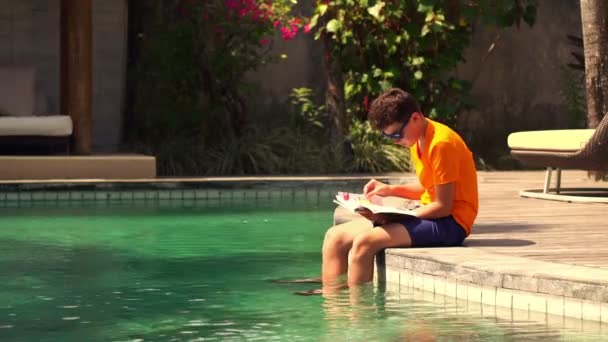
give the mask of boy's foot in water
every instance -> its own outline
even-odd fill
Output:
[[[310,289],[312,290],[300,291],[294,292],[294,294],[304,296],[322,295],[323,294],[323,290],[321,289]]]
[[[320,277],[313,277],[311,278],[289,279],[279,279],[271,280],[272,282],[277,283],[317,283],[321,285],[322,281]]]

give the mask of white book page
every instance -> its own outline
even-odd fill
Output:
[[[359,208],[366,208],[375,214],[382,213],[390,213],[407,215],[412,216],[417,216],[415,212],[404,207],[387,206],[383,205],[384,198],[379,196],[374,196],[371,200],[367,199],[365,195],[343,192],[339,192],[334,202],[342,206],[351,211],[355,211]],[[396,204],[400,202],[393,200],[391,204]]]

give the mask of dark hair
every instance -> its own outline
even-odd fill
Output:
[[[372,102],[368,115],[370,123],[374,129],[382,129],[390,125],[395,122],[406,122],[414,112],[421,112],[420,107],[417,101],[410,93],[398,88],[391,88],[382,94]]]

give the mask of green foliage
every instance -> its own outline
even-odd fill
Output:
[[[274,123],[264,122],[247,124],[238,138],[226,133],[229,129],[228,124],[219,120],[204,120],[204,118],[221,117],[216,113],[205,113],[205,115],[186,115],[187,112],[177,112],[173,115],[160,116],[154,121],[150,116],[146,124],[150,139],[137,145],[138,150],[157,156],[158,172],[162,175],[190,176],[197,175],[217,175],[327,173],[336,172],[337,166],[330,156],[331,148],[328,144],[323,132],[324,118],[323,106],[315,106],[311,99],[312,91],[304,88],[294,92],[294,109]]]
[[[246,99],[255,87],[244,82],[246,74],[279,58],[270,54],[275,29],[279,29],[284,39],[292,39],[301,27],[301,20],[290,16],[295,0],[262,1],[258,0],[170,0],[153,4],[160,8],[145,13],[147,25],[141,39],[138,65],[130,71],[137,81],[133,111],[137,120],[134,142],[142,150],[158,156],[159,175],[202,175],[268,173],[333,172],[341,169],[332,158],[332,150],[343,147],[329,144],[328,131],[331,126],[325,107],[314,105],[312,89],[295,89],[291,97],[293,111],[270,122],[257,123],[250,119]],[[389,143],[372,131],[367,123],[362,123],[368,100],[387,88],[397,86],[409,90],[420,100],[426,115],[453,124],[459,111],[471,106],[468,82],[448,76],[462,57],[471,35],[471,23],[479,19],[501,25],[518,25],[520,20],[531,23],[536,13],[533,0],[482,0],[473,3],[443,0],[401,1],[355,0],[316,1],[315,11],[304,30],[317,25],[317,37],[328,31],[337,43],[337,51],[330,51],[340,58],[351,125],[349,133],[354,153],[351,171],[372,172],[408,169],[407,150]]]
[[[200,167],[198,159],[201,155],[205,113],[205,107],[200,106],[199,102],[202,79],[201,71],[197,68],[195,38],[195,30],[191,24],[180,22],[175,22],[148,28],[145,38],[141,40],[141,57],[138,64],[130,70],[133,79],[137,80],[133,105],[131,109],[138,119],[133,143],[137,150],[157,156],[158,175],[184,175],[195,174]]]
[[[292,105],[295,109],[296,115],[292,115],[296,120],[300,119],[304,120],[304,125],[308,125],[320,128],[323,128],[327,119],[327,114],[325,111],[325,106],[319,106],[315,104],[311,98],[313,95],[313,90],[309,88],[304,87],[300,88],[293,88],[290,96]]]
[[[297,148],[297,153],[292,154],[296,158],[289,164],[288,169],[293,171],[329,173],[339,170],[342,166],[334,160],[332,150],[344,146],[331,146],[329,139],[323,128],[328,126],[328,117],[324,106],[315,104],[313,100],[313,90],[309,88],[297,88],[292,91],[291,97],[293,108],[291,115],[291,127],[288,131],[293,137],[294,131],[297,138],[294,144]],[[409,154],[408,150],[393,143],[380,135],[377,131],[373,130],[368,121],[354,120],[350,126],[348,134],[353,153],[350,164],[346,166],[346,171],[355,172],[377,172],[400,171],[409,170]],[[302,158],[306,159],[300,163],[296,162]]]
[[[409,150],[400,145],[396,145],[386,139],[377,131],[372,129],[368,121],[354,120],[350,128],[350,138],[353,149],[354,155],[353,161],[351,167],[351,171],[360,172],[375,172],[406,171],[410,170],[410,161]]]
[[[277,173],[288,169],[280,158],[284,158],[286,146],[276,130],[263,131],[249,123],[246,98],[253,87],[245,82],[245,74],[277,59],[269,53],[275,29],[272,16],[283,15],[294,5],[288,0],[277,1],[271,6],[261,2],[255,6],[251,1],[237,1],[230,4],[223,0],[173,0],[171,1],[146,3],[141,12],[145,25],[138,41],[139,59],[129,72],[131,79],[136,79],[134,100],[130,110],[136,122],[131,142],[135,149],[156,155],[159,175],[189,175],[263,173]]]
[[[469,3],[462,6],[463,15],[471,19],[479,19],[484,23],[502,27],[509,27],[514,25],[518,28],[522,21],[531,26],[534,24],[537,14],[537,0],[481,0],[474,3]]]
[[[582,128],[586,127],[587,111],[586,95],[584,73],[565,66],[562,67],[560,76],[564,108],[568,116],[570,123],[569,127],[573,127]]]
[[[365,118],[365,97],[374,97],[386,89],[395,86],[408,90],[418,98],[426,115],[452,125],[461,110],[471,107],[472,103],[468,95],[471,85],[466,81],[450,77],[450,73],[463,58],[464,49],[470,45],[471,25],[478,20],[503,26],[518,25],[522,19],[529,24],[533,23],[536,13],[535,0],[491,0],[468,2],[441,0],[398,1],[362,0],[332,0],[318,3],[310,23],[316,25],[325,17],[325,25],[317,26],[317,37],[326,33],[330,34],[337,43],[337,51],[333,52],[340,58],[343,69],[349,112],[356,117]]]
[[[196,65],[193,27],[180,23],[176,23],[166,28],[155,28],[149,32],[149,37],[142,41],[142,56],[138,65],[131,71],[138,80],[133,110],[138,113],[141,119],[137,133],[139,142],[154,142],[173,139],[176,135],[185,136],[192,136],[200,133],[200,122],[203,117],[202,108],[198,104],[202,77]]]
[[[206,150],[205,167],[204,174],[216,175],[227,174],[271,174],[328,173],[337,171],[337,167],[330,157],[330,146],[315,138],[305,127],[293,124],[297,121],[291,121],[291,124],[287,123],[276,127],[261,124],[248,126],[240,139],[233,140],[225,139],[211,146]]]
[[[570,52],[574,60],[561,68],[560,78],[561,88],[561,94],[563,98],[563,105],[570,120],[570,127],[578,127],[582,128],[586,127],[587,117],[586,87],[585,72],[584,44],[582,37],[571,35],[566,35],[568,41],[572,48]]]
[[[240,139],[228,139],[210,148],[208,152],[209,161],[208,166],[208,173],[213,174],[247,174],[276,173],[285,168],[282,152],[289,147],[285,140],[281,139],[283,134],[278,130],[263,130],[259,127],[251,126],[246,129],[243,135]]]
[[[155,155],[157,164],[157,174],[167,176],[186,176],[203,175],[207,173],[201,161],[204,160],[205,150],[200,142],[200,138],[196,136],[191,137],[176,135],[174,138],[155,141],[141,142],[135,143],[135,149],[143,153]]]
[[[283,139],[291,139],[291,150],[287,151],[286,156],[288,162],[286,172],[299,173],[333,173],[338,171],[340,167],[337,162],[333,157],[332,149],[336,147],[330,145],[326,130],[328,126],[328,116],[324,106],[315,103],[316,95],[312,89],[304,87],[302,88],[293,88],[290,97],[292,105],[288,114],[288,122],[284,131],[284,135]]]

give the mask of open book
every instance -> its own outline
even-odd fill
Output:
[[[415,211],[407,208],[406,206],[391,205],[387,203],[385,205],[385,198],[378,196],[373,196],[370,201],[365,195],[345,192],[338,192],[334,201],[334,202],[350,211],[359,213],[367,210],[373,214],[379,214],[385,216],[389,216],[392,218],[398,215],[403,215],[413,217],[418,217]]]

